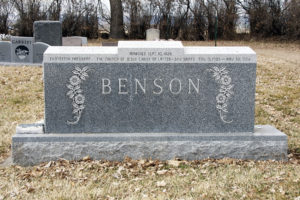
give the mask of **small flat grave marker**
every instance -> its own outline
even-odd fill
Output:
[[[82,39],[79,37],[63,37],[63,46],[82,46]]]

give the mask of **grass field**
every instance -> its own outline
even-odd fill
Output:
[[[283,43],[241,42],[219,41],[219,45],[231,46],[242,45],[250,46],[258,53],[256,100],[256,124],[271,124],[288,135],[289,157],[289,162],[261,161],[243,161],[231,159],[196,161],[190,162],[173,160],[165,162],[147,160],[133,161],[128,158],[121,162],[90,161],[89,157],[75,163],[64,160],[56,162],[44,163],[37,166],[25,168],[17,166],[0,167],[0,200],[5,199],[291,199],[300,200],[300,48],[299,44]],[[22,123],[31,123],[43,119],[43,84],[41,67],[10,67],[0,66],[0,164],[8,157],[10,152],[11,138],[15,131],[16,125]],[[213,45],[213,42],[184,42],[185,45]]]

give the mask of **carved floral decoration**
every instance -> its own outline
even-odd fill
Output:
[[[88,67],[84,67],[81,69],[78,67],[74,67],[76,68],[72,71],[73,75],[70,77],[69,81],[70,82],[66,85],[69,90],[66,94],[71,100],[72,98],[73,114],[73,118],[75,118],[71,121],[68,120],[67,123],[69,125],[73,125],[78,123],[81,117],[82,113],[85,108],[85,96],[83,95],[83,91],[81,88],[81,83],[86,80],[87,76],[88,78],[88,73],[86,72],[90,69]]]
[[[232,84],[231,83],[232,80],[228,73],[230,72],[225,68],[227,67],[217,67],[215,66],[211,68],[213,69],[208,70],[211,71],[213,73],[212,75],[217,83],[219,84],[219,92],[217,96],[216,97],[216,108],[218,111],[220,115],[221,120],[225,123],[231,123],[232,121],[233,120],[228,121],[227,119],[226,121],[228,110],[228,102],[234,93],[233,90],[234,85]]]

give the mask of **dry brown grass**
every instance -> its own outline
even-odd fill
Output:
[[[43,118],[43,92],[42,69],[41,67],[0,67],[0,138],[0,163],[10,150],[11,141],[11,137],[14,133],[17,124],[24,123],[30,123],[34,122]]]
[[[256,124],[271,124],[285,133],[289,136],[289,162],[285,163],[269,161],[259,162],[232,160],[234,159],[209,160],[194,162],[182,162],[174,161],[169,163],[154,161],[132,161],[127,159],[123,163],[85,160],[80,162],[59,161],[27,168],[15,166],[9,167],[0,167],[0,199],[152,199],[295,199],[300,200],[300,77],[300,45],[289,43],[235,42],[221,41],[217,44],[229,46],[244,45],[251,46],[258,54],[256,101]],[[11,137],[14,133],[17,124],[34,122],[43,118],[43,96],[42,67],[0,67],[0,162],[10,153]],[[213,45],[213,42],[185,42],[184,45]]]
[[[220,160],[209,160],[194,162],[188,162],[170,163],[154,161],[137,161],[125,160],[123,163],[94,161],[70,162],[64,160],[28,168],[23,168],[16,166],[0,169],[0,175],[1,179],[0,186],[0,198],[14,199],[132,199],[292,199],[300,195],[300,172],[300,165],[291,163],[287,164],[269,161],[265,162],[241,161],[229,159],[224,159]]]

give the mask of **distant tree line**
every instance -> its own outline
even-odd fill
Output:
[[[110,5],[106,5],[100,0],[51,0],[47,1],[39,0],[0,0],[0,33],[8,34],[11,28],[13,34],[25,36],[33,36],[33,22],[39,20],[58,20],[62,21],[63,36],[81,35],[90,38],[97,38],[102,35],[104,38],[105,32],[112,38],[145,39],[145,33],[148,28],[154,27],[160,30],[161,38],[166,39],[193,40],[206,40],[213,39],[216,28],[218,38],[227,39],[235,39],[242,34],[252,37],[264,38],[273,37],[280,37],[286,39],[300,40],[300,0],[294,0],[189,0],[110,0]]]

